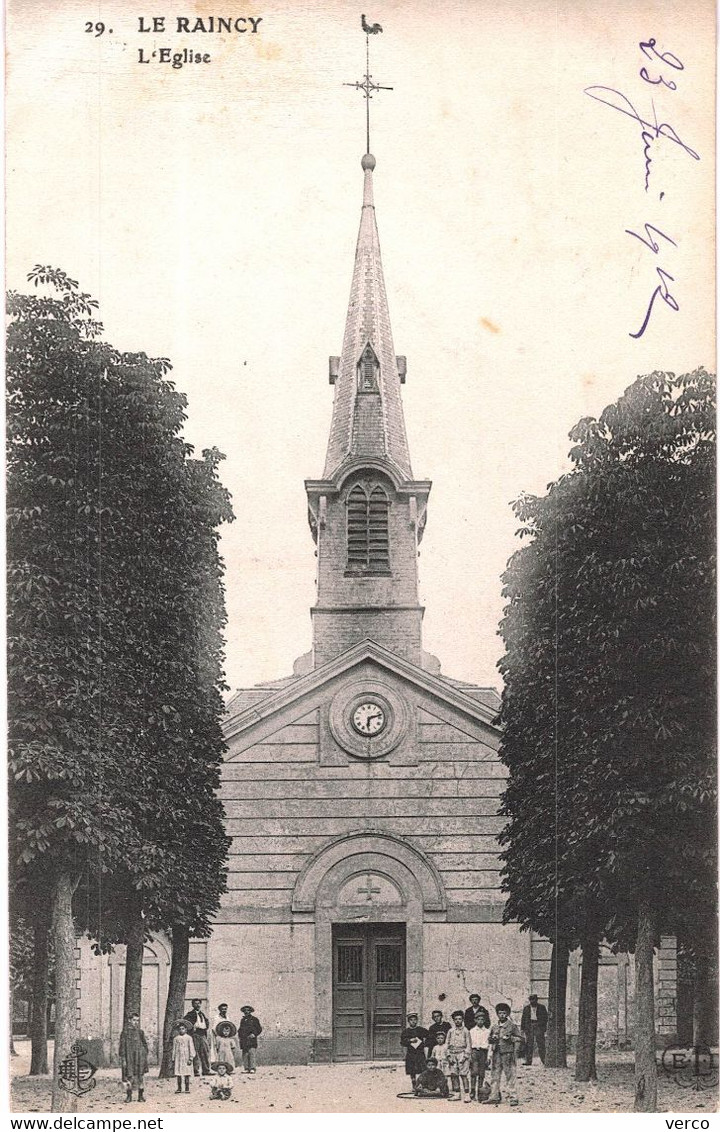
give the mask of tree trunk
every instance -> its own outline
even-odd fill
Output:
[[[172,954],[167,1001],[163,1029],[163,1048],[159,1078],[169,1078],[173,1077],[173,1058],[172,1054],[174,1022],[183,1015],[189,964],[189,932],[187,926],[175,924],[172,930]]]
[[[707,1047],[717,1044],[717,982],[712,958],[706,954],[696,954],[694,963],[692,1020],[693,1024],[693,1045]]]
[[[549,980],[548,1023],[545,1066],[549,1068],[566,1067],[566,1012],[567,978],[569,955],[569,947],[564,937],[556,936],[553,940]]]
[[[655,1022],[653,960],[656,930],[654,909],[649,901],[641,899],[638,911],[638,925],[635,955],[635,1094],[634,1112],[657,1112],[657,1075],[655,1045]]]
[[[135,1014],[141,1015],[141,1002],[144,946],[145,934],[144,922],[141,912],[140,904],[138,902],[134,908],[127,936],[124,999],[123,1026],[128,1028],[130,1017]]]
[[[9,1031],[9,1054],[11,1058],[17,1056],[17,1052],[14,1045],[13,1027],[14,1015],[14,1005],[15,987],[11,979],[10,986],[9,1019]]]
[[[58,874],[53,895],[52,927],[55,957],[56,1011],[52,1100],[51,1112],[75,1112],[77,1108],[77,1098],[59,1085],[59,1065],[70,1053],[71,1048],[77,1037],[77,1011],[78,993],[76,980],[77,974],[75,955],[76,939],[72,913],[72,898],[76,884],[68,870]]]
[[[575,1077],[576,1081],[585,1082],[597,1079],[596,1063],[597,1013],[597,993],[599,958],[599,941],[594,933],[582,938],[582,965],[578,1020],[578,1029]]]
[[[48,898],[42,893],[33,925],[34,935],[33,940],[34,952],[32,981],[32,999],[30,1019],[31,1056],[30,1075],[48,1075],[47,1038],[49,944],[51,909]]]

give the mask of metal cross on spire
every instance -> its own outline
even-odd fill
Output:
[[[363,14],[362,19],[362,27],[366,34],[366,73],[362,82],[348,83],[342,84],[364,92],[366,104],[366,153],[370,154],[370,121],[369,102],[372,96],[372,92],[380,90],[391,90],[395,88],[381,85],[372,81],[372,76],[369,70],[369,35],[383,31],[379,24],[368,25]]]

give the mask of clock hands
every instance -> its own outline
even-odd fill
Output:
[[[356,710],[354,717],[354,725],[361,734],[370,735],[377,735],[382,729],[385,722],[385,714],[383,710],[379,705],[372,703],[360,704]]]

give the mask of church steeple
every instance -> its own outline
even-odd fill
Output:
[[[331,428],[324,473],[326,477],[333,476],[347,459],[367,457],[386,458],[404,477],[411,478],[412,474],[399,386],[405,377],[405,358],[395,356],[380,250],[373,197],[373,170],[376,163],[373,155],[367,154],[361,159],[364,172],[363,202],[342,351],[339,359],[331,359],[331,381],[336,387]]]
[[[368,153],[362,158],[364,184],[361,217],[341,356],[330,357],[330,381],[336,388],[323,480],[306,481],[310,525],[318,550],[318,599],[313,610],[313,654],[315,666],[333,658],[362,639],[370,638],[420,666],[422,662],[421,627],[423,611],[417,597],[417,548],[423,533],[430,482],[413,480],[400,391],[406,372],[405,358],[395,356],[373,199],[374,157]]]

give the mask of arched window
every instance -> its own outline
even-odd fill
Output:
[[[347,560],[349,569],[384,571],[389,570],[389,501],[385,490],[379,485],[375,485],[368,491],[358,483],[349,492],[347,500],[347,541],[348,551]]]

